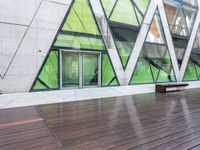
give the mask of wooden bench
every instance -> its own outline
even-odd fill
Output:
[[[169,84],[156,84],[156,92],[164,93],[168,92],[177,91],[183,90],[190,84],[182,83],[171,83]]]

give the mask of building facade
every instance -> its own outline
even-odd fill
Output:
[[[148,84],[191,81],[195,82],[200,80],[200,21],[199,2],[195,0],[31,0],[27,2],[26,0],[19,0],[14,2],[11,0],[3,0],[0,4],[0,89],[3,93],[20,92],[50,90],[74,88],[119,86],[128,85]]]

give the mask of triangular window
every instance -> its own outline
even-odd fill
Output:
[[[50,51],[43,64],[35,80],[31,89],[33,91],[38,90],[59,89],[59,78],[60,74],[59,69],[60,65],[59,60],[59,49],[65,49],[87,51],[100,51],[103,53],[102,56],[102,85],[105,86],[114,85],[118,85],[118,81],[117,79],[111,63],[101,35],[94,16],[93,12],[91,8],[88,0],[74,0],[72,3],[70,8],[65,17],[52,46]]]

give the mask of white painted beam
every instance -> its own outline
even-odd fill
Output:
[[[106,48],[111,59],[111,61],[113,65],[115,71],[120,84],[121,85],[125,85],[124,78],[124,71],[119,55],[117,51],[117,49],[115,45],[114,40],[112,36],[110,28],[107,22],[107,19],[101,6],[101,4],[99,0],[90,0],[91,5],[96,19],[102,35],[103,39],[105,43]]]
[[[165,35],[168,48],[172,63],[174,70],[175,75],[178,82],[181,81],[180,77],[180,73],[178,63],[176,56],[174,47],[173,42],[170,31],[167,18],[166,15],[165,9],[163,3],[163,1],[161,0],[155,0],[155,3],[158,5],[158,9],[160,14],[161,20],[163,27],[164,33]]]

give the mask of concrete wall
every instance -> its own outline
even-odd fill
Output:
[[[38,71],[50,47],[60,25],[68,9],[71,0],[1,0],[0,3],[0,91],[3,91],[4,93],[15,92],[23,92],[29,90]],[[40,53],[39,50],[43,50]]]

